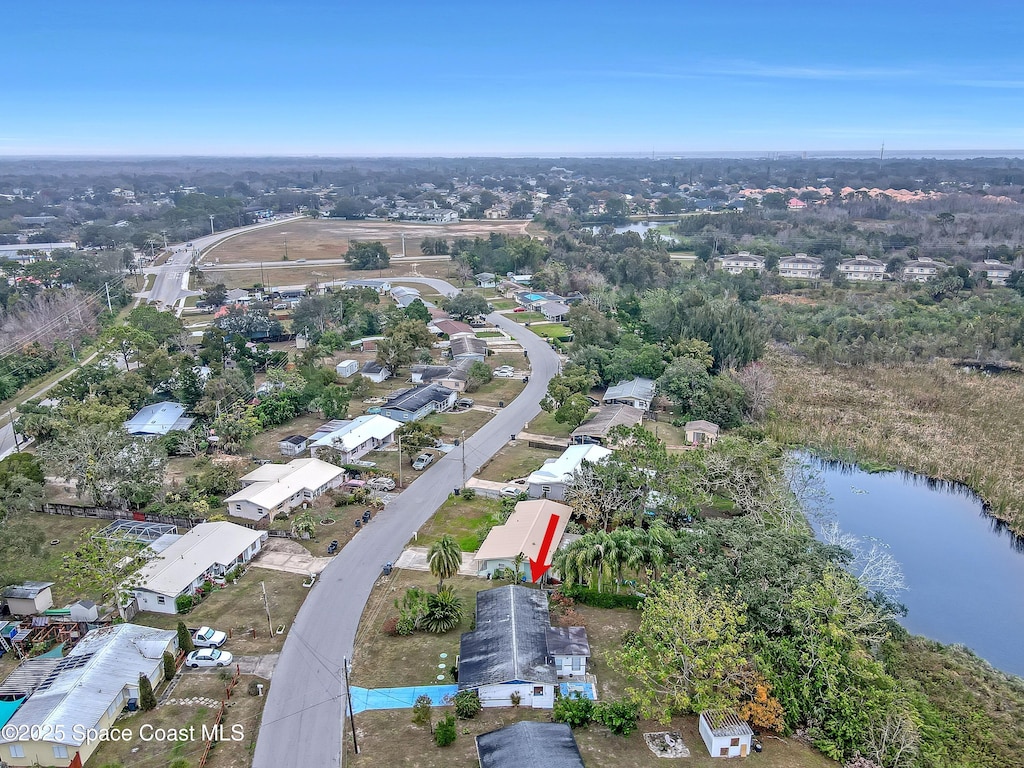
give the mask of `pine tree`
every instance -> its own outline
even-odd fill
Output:
[[[139,703],[140,709],[144,711],[149,711],[155,708],[157,704],[156,698],[150,680],[144,675],[140,675],[139,680],[139,692],[140,690]]]
[[[194,644],[190,634],[185,626],[184,622],[179,621],[177,627],[178,644],[181,651],[187,654],[195,650]]]
[[[172,680],[176,673],[176,666],[174,657],[170,652],[166,651],[163,654],[163,658],[164,678],[168,681]]]

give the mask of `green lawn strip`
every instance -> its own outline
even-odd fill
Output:
[[[480,472],[479,477],[484,480],[499,482],[508,482],[515,479],[525,477],[542,466],[546,459],[555,459],[559,455],[559,451],[529,446],[524,442],[518,441],[502,448]],[[523,486],[524,492],[527,486]]]
[[[477,495],[471,499],[460,496],[450,496],[434,516],[421,527],[416,538],[415,545],[428,547],[445,534],[450,534],[458,540],[463,551],[474,551],[479,547],[478,532],[491,516],[499,511],[501,504],[497,499],[492,499]]]

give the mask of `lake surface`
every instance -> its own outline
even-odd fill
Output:
[[[622,234],[626,232],[636,232],[643,236],[648,230],[657,228],[660,226],[671,226],[677,222],[672,221],[655,221],[651,222],[633,222],[628,225],[615,227],[614,230],[615,234]],[[676,241],[677,237],[663,233],[662,234],[663,239],[667,241]],[[600,226],[590,227],[596,234],[601,230]]]
[[[1024,541],[985,513],[980,499],[964,486],[936,482],[922,476],[903,472],[869,474],[855,467],[823,462],[799,454],[812,463],[830,497],[833,514],[841,529],[864,539],[873,538],[885,543],[902,566],[907,587],[898,598],[909,610],[902,623],[910,631],[942,642],[963,644],[998,668],[1024,677]],[[812,521],[817,530],[821,522]]]

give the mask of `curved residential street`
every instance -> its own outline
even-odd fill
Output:
[[[282,768],[288,766],[316,766],[320,768],[340,765],[344,692],[342,666],[345,658],[351,659],[357,626],[365,604],[385,562],[394,561],[413,534],[463,482],[461,451],[452,451],[426,470],[420,478],[362,529],[321,574],[320,581],[306,598],[289,632],[273,676],[259,732],[253,768]],[[520,342],[529,354],[532,370],[529,382],[519,396],[466,442],[467,476],[502,447],[540,411],[539,403],[551,378],[558,372],[560,361],[548,344],[529,330],[497,313],[488,318]],[[415,282],[426,284],[448,295],[456,290],[442,280],[418,277]],[[414,282],[413,278],[399,278],[404,282]]]

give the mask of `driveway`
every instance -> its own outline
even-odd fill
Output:
[[[400,569],[423,571],[425,572],[430,570],[428,563],[428,547],[409,547],[403,551],[394,565]],[[476,577],[478,573],[475,563],[475,552],[464,552],[458,574],[463,576]]]
[[[343,665],[351,657],[359,618],[384,562],[396,562],[405,543],[434,513],[454,489],[464,484],[460,450],[442,457],[424,472],[422,478],[379,513],[353,544],[344,547],[321,574],[320,583],[310,592],[291,627],[275,671],[276,681],[270,689],[259,732],[253,763],[254,768],[280,768],[284,766],[339,766],[341,762],[341,725],[345,702]],[[532,369],[529,382],[518,397],[466,441],[468,468],[479,466],[507,443],[509,437],[540,413],[539,403],[552,376],[559,370],[559,358],[546,342],[527,329],[493,312],[488,319],[519,341],[528,353]],[[405,282],[422,282],[451,295],[457,289],[437,279],[401,280]]]
[[[307,549],[297,542],[287,539],[270,537],[262,548],[258,556],[251,562],[252,566],[267,569],[281,571],[307,576],[311,573],[319,573],[323,571],[333,558],[313,556]]]

